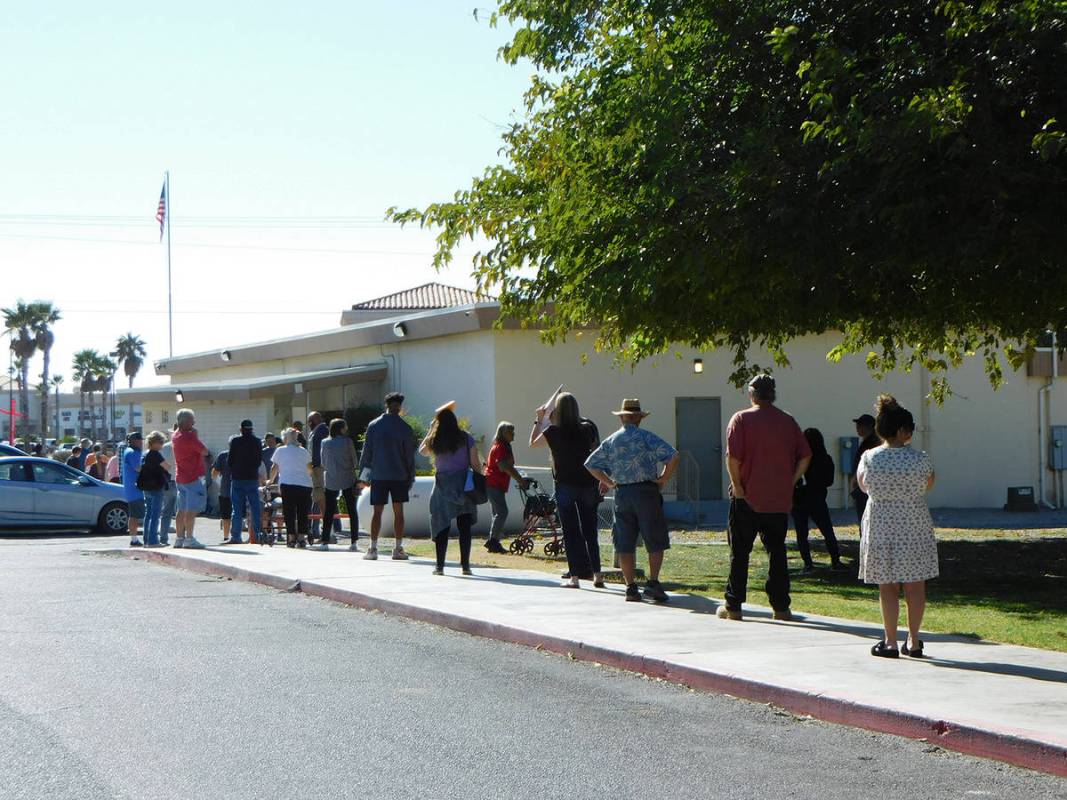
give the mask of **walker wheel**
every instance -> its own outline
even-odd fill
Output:
[[[558,556],[560,552],[560,544],[557,540],[553,540],[546,543],[543,549],[546,556]]]

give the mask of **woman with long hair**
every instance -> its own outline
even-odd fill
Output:
[[[917,658],[923,657],[923,644],[919,636],[925,605],[925,581],[939,575],[936,539],[925,496],[933,486],[935,477],[931,460],[925,452],[913,450],[910,445],[915,426],[912,414],[898,404],[893,396],[883,395],[878,398],[875,430],[884,444],[863,453],[857,471],[857,479],[861,488],[869,497],[861,528],[859,578],[867,583],[878,584],[885,637],[870,649],[873,656],[898,659],[900,653]],[[908,637],[904,646],[898,651],[899,596],[902,585],[907,606]]]
[[[598,482],[585,467],[585,461],[601,442],[595,423],[581,416],[576,398],[568,392],[562,392],[557,399],[556,406],[549,418],[550,424],[544,428],[544,409],[538,409],[529,441],[530,448],[549,446],[557,509],[564,539],[568,564],[568,574],[561,585],[567,588],[579,588],[580,579],[592,580],[595,587],[603,587],[600,558],[597,507],[600,501]]]
[[[530,481],[519,474],[515,467],[512,446],[515,434],[515,427],[511,422],[501,421],[498,425],[492,446],[487,456],[485,474],[487,495],[492,511],[492,522],[485,546],[490,553],[507,553],[500,542],[508,516],[507,493],[512,477],[525,489],[529,487]]]
[[[822,433],[818,429],[808,428],[803,431],[812,453],[812,458],[804,475],[794,490],[792,513],[799,551],[804,562],[804,572],[814,571],[814,565],[808,540],[809,534],[809,520],[814,522],[822,534],[831,562],[831,569],[838,570],[848,569],[841,562],[840,553],[827,502],[827,490],[835,480],[835,466],[832,458],[827,451]]]
[[[455,403],[452,401],[437,409],[433,422],[419,449],[420,454],[432,457],[435,471],[435,480],[430,499],[431,534],[436,546],[436,563],[433,575],[443,575],[449,535],[453,519],[458,532],[462,575],[470,575],[471,530],[477,519],[477,507],[467,496],[465,492],[469,469],[481,472],[481,465],[474,437],[461,429],[454,411]]]

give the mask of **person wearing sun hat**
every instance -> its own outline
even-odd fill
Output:
[[[659,581],[664,551],[670,548],[669,534],[663,510],[662,489],[676,469],[679,459],[678,451],[656,434],[641,428],[641,423],[650,413],[642,409],[639,399],[624,399],[619,410],[611,412],[620,419],[622,427],[604,440],[584,463],[589,472],[603,484],[615,490],[615,523],[613,529],[614,545],[627,586],[625,600],[640,601],[642,596],[635,582],[637,538],[641,536],[648,554],[649,576],[644,592],[645,597],[659,603],[667,602],[668,598]]]

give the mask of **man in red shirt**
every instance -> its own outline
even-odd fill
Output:
[[[749,382],[750,408],[737,412],[731,419],[727,428],[727,465],[730,477],[729,543],[731,548],[731,564],[724,605],[716,612],[720,618],[742,620],[742,606],[746,599],[749,559],[756,536],[760,538],[769,556],[769,576],[765,587],[776,619],[791,620],[788,569],[785,543],[794,487],[807,468],[812,453],[801,429],[792,416],[775,407],[776,385],[771,375],[758,375]]]
[[[195,415],[191,409],[180,409],[176,414],[177,428],[172,437],[175,466],[174,478],[177,489],[176,537],[174,547],[200,549],[205,546],[194,537],[194,526],[197,515],[206,509],[207,493],[204,481],[205,469],[205,458],[209,452],[199,439],[195,427]]]

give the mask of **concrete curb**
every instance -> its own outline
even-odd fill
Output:
[[[383,612],[490,639],[522,645],[612,667],[698,689],[774,705],[799,715],[807,715],[824,721],[931,742],[942,748],[1067,777],[1067,746],[1038,740],[1011,731],[985,729],[969,724],[931,718],[795,688],[772,684],[734,675],[678,665],[665,660],[592,645],[568,638],[552,636],[381,598],[375,596],[305,580],[289,578],[189,557],[170,550],[121,550],[119,554],[200,573],[256,583],[280,590],[299,590],[308,595],[363,609]]]

